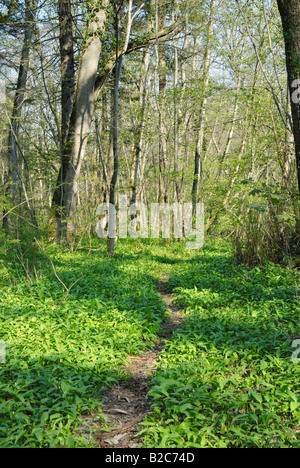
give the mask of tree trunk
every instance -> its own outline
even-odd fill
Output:
[[[283,154],[284,158],[283,167],[283,177],[287,188],[289,188],[295,152],[295,144],[294,139],[293,130],[290,125],[289,119],[287,117],[286,127],[284,149]],[[291,104],[290,93],[288,89],[287,98],[287,109],[290,114],[291,112]]]
[[[194,174],[192,192],[193,216],[196,214],[196,205],[198,201],[199,187],[203,172],[203,150],[205,126],[206,109],[207,103],[207,98],[206,94],[209,83],[209,74],[211,50],[211,41],[213,32],[215,13],[215,8],[216,0],[211,0],[209,21],[208,25],[206,45],[204,56],[203,71],[203,76],[202,93],[200,105],[200,110],[199,129],[198,133],[195,153]]]
[[[166,119],[164,109],[165,111],[165,104],[167,85],[167,75],[166,52],[166,45],[157,41],[156,48],[156,56],[157,60],[156,69],[156,73],[158,76],[158,94],[159,126],[159,171],[158,203],[167,203],[168,197],[168,185],[166,180],[167,158],[167,149],[165,131],[165,125],[164,123]],[[165,28],[167,6],[164,4],[160,4],[156,1],[156,33],[158,36],[158,30]]]
[[[18,77],[9,132],[8,141],[8,153],[9,175],[10,181],[6,189],[6,193],[9,198],[10,204],[13,207],[20,182],[25,193],[28,208],[30,212],[33,223],[36,228],[38,227],[33,208],[32,208],[28,199],[25,186],[20,173],[18,150],[18,140],[19,122],[23,105],[25,100],[26,89],[29,67],[29,60],[31,44],[34,32],[34,22],[37,6],[35,1],[25,0],[25,25],[24,38]],[[12,222],[10,216],[8,216],[4,209],[3,220],[3,227],[6,228],[12,229]]]
[[[61,78],[61,127],[60,142],[61,164],[58,176],[55,190],[53,195],[50,216],[48,222],[48,236],[56,239],[61,236],[61,228],[63,201],[63,186],[70,161],[68,149],[66,147],[70,127],[70,123],[74,100],[76,82],[75,77],[74,48],[72,10],[70,0],[60,0],[59,4],[60,42]],[[56,220],[56,227],[54,225]]]
[[[148,77],[150,61],[150,56],[149,47],[146,47],[144,51],[142,65],[141,69],[140,92],[139,100],[140,108],[140,115],[138,118],[138,122],[135,137],[134,150],[133,154],[131,184],[131,192],[130,203],[134,205],[137,201],[138,171],[139,173],[140,162],[142,149],[142,145],[144,125],[146,104],[147,91]]]
[[[290,93],[292,97],[291,102],[293,125],[293,130],[295,142],[296,158],[297,169],[298,187],[300,192],[300,102],[299,98],[295,99],[295,89],[300,87],[300,4],[299,0],[277,0],[278,7],[281,17],[283,29],[285,45],[287,70]]]
[[[114,76],[113,105],[112,119],[113,121],[113,157],[114,161],[113,168],[113,173],[110,185],[109,202],[111,206],[115,206],[116,196],[116,186],[118,178],[119,166],[118,130],[119,114],[119,90],[124,58],[128,47],[129,41],[133,18],[131,15],[132,13],[132,8],[133,0],[129,0],[128,11],[128,18],[125,42],[122,53],[119,58],[119,21],[118,12],[115,10],[116,18],[116,64]],[[109,255],[113,256],[116,240],[117,239],[108,237],[107,251]],[[109,218],[111,215],[109,212]]]
[[[76,91],[72,113],[70,121],[70,127],[65,149],[65,159],[67,167],[63,180],[62,210],[64,235],[68,238],[72,235],[73,229],[73,223],[71,219],[74,214],[76,206],[77,190],[77,181],[81,168],[93,117],[95,104],[94,99],[95,82],[97,74],[102,47],[102,40],[100,36],[100,32],[104,32],[105,24],[107,17],[107,8],[110,0],[103,0],[103,5],[101,10],[93,13],[93,19],[87,28],[88,37],[84,45],[78,75]]]
[[[106,80],[114,69],[121,56],[155,43],[157,37],[143,38],[139,41],[134,41],[130,44],[128,35],[126,39],[127,45],[124,53],[125,47],[120,47],[115,57],[111,58],[98,73],[99,61],[102,49],[102,34],[105,30],[110,0],[103,0],[100,10],[91,12],[93,18],[87,26],[86,38],[82,48],[83,52],[80,63],[75,94],[63,159],[63,166],[60,171],[53,199],[53,208],[50,215],[50,222],[53,217],[53,211],[57,209],[62,220],[62,234],[68,238],[73,231],[73,225],[71,221],[76,208],[76,200],[77,182],[82,164],[94,114],[95,103]],[[160,43],[172,38],[181,31],[181,27],[177,25],[172,25],[159,32],[157,40]],[[131,23],[140,10],[141,6],[134,14],[131,19]]]

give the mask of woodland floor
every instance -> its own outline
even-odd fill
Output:
[[[89,426],[94,426],[94,437],[97,442],[97,447],[102,448],[137,448],[143,444],[142,440],[139,440],[138,434],[141,430],[140,424],[151,411],[151,407],[148,395],[150,388],[150,383],[155,374],[157,361],[159,356],[165,345],[166,341],[172,339],[174,331],[179,329],[184,321],[185,317],[181,312],[180,308],[173,304],[173,296],[168,293],[167,284],[170,278],[169,274],[164,274],[157,283],[157,289],[167,307],[166,318],[158,335],[159,339],[153,348],[139,356],[129,356],[130,361],[124,370],[129,379],[115,385],[104,394],[103,399],[102,411],[107,420],[107,428],[97,430],[97,420],[91,415],[85,419],[81,433],[89,432]]]
[[[74,252],[62,251],[57,245],[47,249],[47,253],[16,249],[14,245],[3,245],[0,249],[0,338],[6,345],[6,361],[0,365],[0,448],[80,448],[175,448],[231,448],[300,447],[300,352],[295,341],[299,334],[299,277],[297,272],[269,262],[253,268],[236,264],[231,245],[222,239],[208,239],[203,251],[186,250],[184,243],[119,242],[114,258],[107,258],[105,245],[87,246]],[[61,282],[69,289],[67,297]]]

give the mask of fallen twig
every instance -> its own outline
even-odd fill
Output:
[[[69,294],[72,289],[84,276],[83,273],[79,279],[78,279],[68,288],[58,275],[56,269],[52,260],[48,255],[43,247],[35,237],[34,239],[38,246],[47,258],[51,264],[55,276],[64,288],[66,292],[58,304],[56,308],[55,312],[57,311],[59,307]]]

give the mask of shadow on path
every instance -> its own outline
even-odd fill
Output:
[[[95,436],[100,448],[137,448],[142,445],[142,441],[138,439],[137,435],[142,428],[140,424],[151,410],[151,402],[148,397],[148,393],[150,389],[150,383],[154,376],[156,371],[156,364],[159,356],[165,345],[166,341],[172,339],[173,333],[182,326],[185,317],[181,312],[179,308],[172,303],[173,298],[168,292],[167,284],[170,278],[169,275],[165,275],[157,282],[157,289],[167,307],[166,318],[159,333],[159,338],[153,349],[144,353],[139,356],[129,356],[130,361],[124,370],[125,380],[120,382],[104,394],[104,402],[102,411],[108,422],[108,427],[101,430]],[[92,418],[89,420],[85,419],[85,427],[81,428],[83,433],[88,425],[94,424]]]

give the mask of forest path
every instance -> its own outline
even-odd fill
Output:
[[[167,320],[163,325],[159,335],[159,340],[153,349],[144,353],[139,356],[134,356],[130,357],[130,362],[125,369],[125,373],[129,376],[128,380],[119,383],[107,391],[104,396],[104,404],[102,408],[103,413],[109,422],[107,430],[96,433],[97,446],[101,448],[136,448],[142,445],[142,441],[135,436],[142,429],[140,424],[149,412],[151,408],[151,403],[148,398],[148,393],[150,389],[150,383],[155,373],[157,360],[165,345],[166,341],[171,339],[174,332],[181,327],[185,317],[182,313],[179,308],[172,303],[173,297],[168,293],[167,284],[169,280],[169,275],[165,275],[157,282],[157,289],[165,303],[167,307]],[[85,419],[86,425],[93,424],[93,420],[89,421]]]

